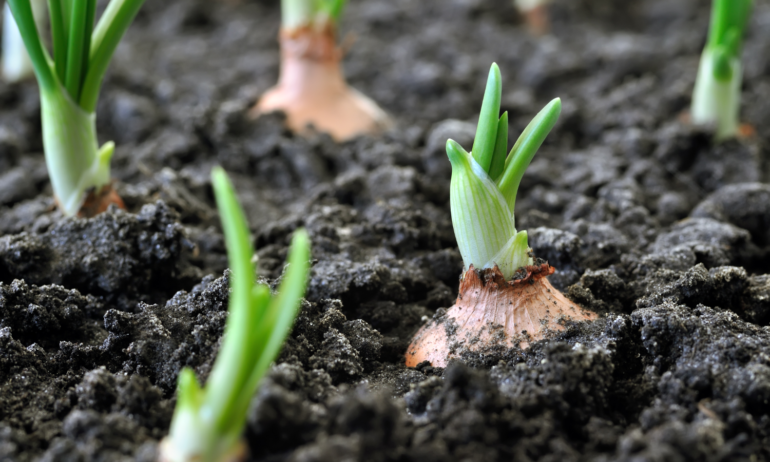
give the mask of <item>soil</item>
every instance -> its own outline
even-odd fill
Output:
[[[232,175],[255,237],[260,275],[272,285],[280,278],[291,232],[304,225],[312,237],[314,262],[306,302],[287,345],[250,405],[246,437],[253,461],[703,461],[770,460],[770,187],[767,182],[770,105],[770,4],[757,1],[746,43],[743,118],[757,134],[714,146],[709,131],[690,128],[684,120],[708,23],[709,2],[692,0],[555,0],[550,6],[552,35],[531,38],[509,0],[371,0],[350,3],[342,28],[349,47],[344,63],[349,82],[389,111],[398,126],[384,136],[335,144],[328,136],[294,137],[283,128],[280,113],[251,121],[246,114],[260,94],[277,82],[279,2],[255,1],[171,0],[147,3],[116,53],[98,105],[100,137],[118,143],[112,171],[128,211],[114,209],[93,219],[63,218],[54,206],[41,149],[38,96],[35,82],[0,86],[0,459],[12,461],[152,461],[171,420],[177,374],[186,365],[206,379],[221,341],[228,296],[227,259],[209,180],[210,167],[221,163]],[[489,65],[499,63],[504,80],[503,104],[516,134],[549,99],[562,97],[563,116],[524,177],[516,210],[518,229],[528,229],[534,253],[558,269],[549,280],[575,302],[602,315],[596,322],[573,325],[525,350],[514,348],[484,355],[468,352],[445,368],[403,366],[405,349],[419,327],[454,303],[462,264],[452,232],[448,200],[449,163],[443,149],[448,136],[470,148]]]

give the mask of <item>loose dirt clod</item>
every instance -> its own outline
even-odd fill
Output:
[[[523,348],[529,347],[529,341],[543,339],[547,333],[565,329],[559,322],[565,319],[580,321],[597,319],[597,315],[582,308],[569,300],[551,285],[546,277],[556,270],[547,263],[520,268],[521,277],[506,281],[499,268],[477,270],[472,266],[466,271],[460,284],[459,295],[455,303],[445,314],[436,317],[418,331],[406,352],[406,366],[414,367],[427,360],[435,367],[445,367],[449,359],[457,356],[461,349],[480,352],[497,347],[511,348],[517,345]]]
[[[320,131],[327,132],[337,141],[343,141],[358,135],[379,133],[392,124],[386,113],[371,100],[348,85],[343,76],[340,64],[342,52],[336,44],[336,31],[332,24],[320,28],[305,26],[290,30],[282,29],[280,34],[281,54],[281,70],[278,84],[263,95],[251,112],[252,118],[275,111],[282,111],[287,115],[286,124],[294,132],[301,133],[306,131],[309,124]]]

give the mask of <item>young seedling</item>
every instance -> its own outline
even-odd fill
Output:
[[[5,3],[3,10],[2,58],[2,77],[9,82],[17,82],[34,76],[34,70],[15,21],[11,12],[9,4]],[[46,0],[32,0],[31,4],[38,30],[42,30],[46,18],[45,7]]]
[[[336,43],[337,26],[346,0],[282,0],[282,26],[280,34],[281,56],[281,66],[278,84],[263,95],[252,111],[253,117],[279,110],[286,114],[288,127],[295,132],[304,133],[309,123],[321,131],[329,133],[335,140],[344,141],[357,135],[377,133],[389,127],[391,123],[387,115],[371,100],[346,84],[341,67],[342,52]]]
[[[563,318],[578,320],[594,319],[596,315],[582,309],[567,299],[551,285],[546,277],[556,271],[546,263],[535,260],[529,248],[527,231],[516,231],[513,212],[518,188],[527,167],[559,117],[562,105],[559,99],[552,100],[529,124],[506,156],[508,141],[508,113],[499,116],[501,95],[501,78],[498,66],[493,63],[489,76],[471,155],[452,139],[447,142],[447,153],[452,166],[450,201],[453,227],[465,268],[456,302],[444,315],[436,316],[417,333],[407,351],[406,364],[411,368],[427,360],[434,366],[445,367],[449,359],[457,355],[459,348],[481,352],[500,347],[527,346],[529,341],[543,338],[546,332],[564,329],[558,322]]]
[[[182,369],[178,380],[177,403],[169,434],[161,443],[159,461],[164,462],[233,462],[245,459],[246,450],[241,438],[250,402],[263,376],[279,353],[296,317],[305,289],[310,257],[309,238],[304,230],[295,231],[288,259],[289,265],[276,295],[272,295],[268,286],[254,283],[255,269],[251,259],[254,253],[245,216],[238,202],[233,188],[224,170],[217,168],[211,173],[217,204],[220,211],[230,265],[232,270],[228,317],[222,344],[205,388],[201,388],[192,369]]]
[[[702,54],[692,100],[691,113],[692,122],[697,125],[708,125],[716,127],[716,141],[733,137],[739,134],[739,121],[740,93],[742,81],[742,68],[740,60],[743,37],[747,26],[753,0],[713,0],[710,29],[707,43]]]
[[[103,78],[111,58],[122,37],[145,0],[111,0],[95,28],[96,0],[52,0],[48,2],[53,48],[53,59],[43,44],[36,27],[30,0],[7,0],[32,63],[40,87],[42,129],[45,155],[49,174],[59,207],[65,215],[92,216],[105,210],[111,203],[123,207],[123,202],[111,187],[110,162],[115,146],[111,141],[99,148],[96,135],[95,110]]]
[[[551,0],[514,0],[514,4],[520,13],[524,18],[528,27],[533,34],[538,35],[542,35],[547,34],[550,28],[550,24],[547,5]]]

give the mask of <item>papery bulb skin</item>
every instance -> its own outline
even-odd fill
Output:
[[[98,189],[93,189],[89,191],[79,211],[78,216],[82,218],[91,218],[104,212],[108,209],[110,205],[114,205],[119,208],[125,210],[126,206],[111,183]]]
[[[329,133],[336,141],[344,141],[363,134],[378,134],[392,126],[390,118],[376,103],[348,85],[342,73],[341,64],[342,52],[336,44],[336,34],[333,26],[329,24],[324,27],[304,26],[289,30],[282,29],[280,34],[281,54],[281,70],[278,84],[266,92],[251,111],[252,118],[275,111],[283,111],[286,115],[286,125],[296,133],[305,133],[309,124],[319,131]]]
[[[513,279],[507,281],[497,267],[489,269],[477,270],[471,266],[464,274],[460,286],[459,295],[454,305],[442,314],[438,314],[418,331],[407,350],[406,357],[406,367],[414,367],[427,360],[433,367],[446,367],[450,359],[461,357],[463,352],[489,353],[506,350],[517,346],[527,348],[530,342],[543,339],[550,333],[563,330],[562,321],[589,321],[597,318],[596,314],[585,309],[568,299],[551,285],[546,277],[556,271],[546,263],[521,268]]]

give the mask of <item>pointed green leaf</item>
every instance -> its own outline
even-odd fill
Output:
[[[502,88],[502,81],[499,68],[496,63],[493,63],[490,70],[484,97],[480,113],[478,125],[472,151],[473,157],[485,172],[489,172],[490,166],[495,149],[495,145],[497,140],[497,131],[499,123],[499,117]]]
[[[202,400],[202,391],[194,372],[190,367],[184,367],[180,373],[178,379],[177,408],[184,408],[197,410],[200,408]]]
[[[216,413],[214,420],[216,428],[220,430],[228,427],[228,420],[234,411],[235,400],[247,381],[252,369],[248,363],[251,353],[243,347],[248,344],[254,328],[254,311],[251,307],[255,270],[251,259],[254,253],[250,238],[248,225],[244,213],[237,200],[234,189],[227,175],[221,167],[217,167],[212,170],[212,182],[221,219],[227,247],[228,259],[231,269],[231,292],[229,300],[229,313],[225,328],[224,340],[212,370],[206,389],[206,401]]]
[[[279,354],[291,330],[299,310],[306,289],[310,255],[310,242],[307,232],[303,229],[298,229],[294,234],[288,259],[288,268],[278,289],[278,293],[271,301],[264,318],[254,335],[261,353],[254,366],[247,384],[238,398],[241,408],[246,409],[261,379],[271,364]]]
[[[50,59],[46,50],[43,46],[37,29],[37,25],[34,16],[29,0],[7,0],[11,11],[13,15],[26,49],[34,68],[35,74],[41,87],[49,91],[55,91],[57,84],[52,70],[49,64]]]
[[[537,114],[517,140],[506,161],[504,172],[497,182],[497,184],[511,211],[515,211],[515,202],[518,189],[522,178],[531,161],[559,118],[561,110],[561,100],[556,98]]]

